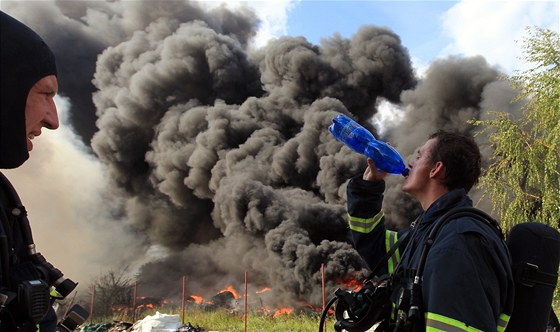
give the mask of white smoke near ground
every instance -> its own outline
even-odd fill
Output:
[[[36,224],[36,218],[59,226],[57,232],[65,241],[58,241],[67,251],[64,268],[77,274],[97,274],[101,268],[120,267],[142,263],[137,275],[147,295],[174,296],[181,276],[187,275],[196,292],[229,283],[240,286],[247,271],[253,288],[270,287],[269,300],[275,305],[293,305],[295,300],[320,304],[322,263],[329,288],[346,275],[366,272],[361,261],[348,239],[345,205],[345,181],[365,168],[365,159],[340,144],[326,129],[338,112],[350,115],[394,145],[407,157],[437,128],[467,133],[474,131],[465,120],[485,117],[489,109],[514,112],[518,106],[509,104],[512,91],[497,80],[500,73],[481,57],[442,59],[432,64],[421,79],[415,77],[408,51],[394,32],[377,26],[364,26],[349,39],[335,35],[314,46],[302,37],[280,37],[255,50],[250,44],[260,22],[249,8],[228,9],[220,6],[208,10],[188,1],[34,2],[50,15],[36,16],[26,2],[3,2],[3,9],[33,26],[47,41],[59,58],[61,95],[69,97],[71,117],[79,137],[92,141],[79,148],[58,145],[48,140],[34,150],[24,178],[15,179],[20,192],[35,177],[55,180],[43,197],[55,197],[64,220],[47,220],[47,207],[41,207],[41,216],[30,214],[35,233],[59,235]],[[389,179],[384,210],[396,227],[404,225],[419,207],[399,190],[399,177]],[[382,104],[396,114],[371,125]],[[73,89],[72,79],[92,82],[92,87]],[[148,263],[144,253],[161,251],[163,256]],[[79,141],[78,136],[65,133],[68,142]],[[69,150],[74,155],[56,155]]]
[[[127,263],[132,269],[140,263],[138,255],[144,251],[145,241],[142,236],[123,226],[123,220],[115,213],[121,203],[117,196],[109,194],[110,183],[103,165],[93,156],[87,153],[88,149],[72,131],[68,124],[68,101],[61,98],[56,98],[61,125],[57,131],[44,130],[34,141],[34,148],[30,153],[30,159],[17,169],[1,171],[13,182],[21,199],[27,207],[37,251],[43,253],[46,258],[68,278],[80,282],[80,290],[93,277],[104,271],[104,266],[123,266]]]

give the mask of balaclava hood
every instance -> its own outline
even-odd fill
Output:
[[[25,121],[25,107],[28,94],[32,86],[41,79],[47,76],[57,74],[55,58],[51,50],[41,38],[28,27],[0,10],[0,63],[1,67],[0,76],[1,103],[0,114],[0,168],[15,168],[21,165],[29,156],[27,149]]]

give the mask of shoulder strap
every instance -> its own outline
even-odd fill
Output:
[[[549,320],[549,324],[554,330],[552,331],[560,331],[560,323],[556,314],[553,308],[551,308],[550,313]]]
[[[30,251],[35,249],[30,226],[27,217],[27,213],[15,189],[7,178],[0,171],[0,198],[2,201],[5,215],[11,214],[21,222],[19,224],[25,244]],[[12,229],[10,222],[7,218],[0,218],[0,260],[2,272],[0,281],[4,284],[10,283],[9,272],[10,248],[13,246]]]
[[[388,262],[395,252],[400,246],[403,241],[412,233],[414,233],[417,224],[424,214],[420,214],[411,224],[408,232],[399,238],[391,247],[381,260],[380,259],[366,279],[367,280],[371,279],[376,276],[376,272],[381,266],[383,264]],[[395,267],[395,272],[397,269]]]
[[[471,217],[483,222],[492,228],[505,245],[503,233],[498,223],[494,219],[484,212],[473,207],[458,207],[460,208],[451,209],[435,221],[435,224],[424,243],[419,263],[411,288],[410,303],[410,308],[408,316],[412,321],[420,319],[421,315],[420,308],[422,302],[421,283],[426,259],[429,251],[434,243],[437,236],[442,227],[451,220],[466,216]]]
[[[402,242],[403,242],[405,238],[407,238],[410,233],[410,231],[409,231],[397,240],[390,249],[384,256],[375,266],[371,271],[367,278],[366,277],[367,280],[371,279],[376,276],[376,273],[378,269],[382,266],[382,264],[386,263],[399,247]]]
[[[22,222],[21,224],[22,234],[26,245],[30,246],[34,244],[31,230],[27,216],[27,212],[20,199],[15,189],[7,178],[0,172],[0,190],[3,190],[8,204],[8,208],[13,209],[9,212],[20,218]]]
[[[500,239],[504,242],[504,235],[497,221],[484,212],[473,207],[460,207],[451,210],[446,213],[437,220],[436,221],[434,226],[428,236],[425,242],[417,271],[416,277],[420,277],[423,275],[423,271],[428,252],[433,244],[442,227],[447,223],[453,219],[456,219],[462,217],[473,217],[478,220],[483,222],[493,229]],[[507,247],[505,243],[503,245]]]
[[[0,266],[1,270],[0,279],[0,286],[5,287],[9,287],[10,280],[9,275],[9,271],[10,249],[12,240],[11,235],[11,228],[8,220],[2,216],[7,212],[5,211],[1,211],[0,220]],[[12,200],[9,196],[11,188],[13,188],[7,178],[0,171],[0,209],[4,209],[6,205],[10,205]],[[6,303],[8,299],[3,299],[2,302]]]

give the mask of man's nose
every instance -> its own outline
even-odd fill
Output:
[[[54,130],[58,128],[59,126],[59,121],[57,109],[56,105],[53,100],[50,108],[49,106],[49,109],[46,114],[44,119],[43,120],[43,126],[49,129]]]
[[[414,157],[410,156],[411,157],[407,158],[408,164],[408,168],[411,169],[414,167],[415,159]]]

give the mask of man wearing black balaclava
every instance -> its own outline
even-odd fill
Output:
[[[57,110],[53,99],[57,92],[57,70],[53,53],[43,40],[31,29],[3,12],[0,12],[0,66],[1,89],[0,128],[0,169],[17,168],[27,160],[33,147],[32,139],[41,134],[42,128],[55,129],[59,126]],[[51,305],[51,288],[57,282],[52,279],[60,272],[35,251],[25,209],[14,189],[4,175],[0,172],[0,264],[1,268],[0,281],[0,331],[35,331],[39,325],[41,332],[55,331],[57,318]]]

